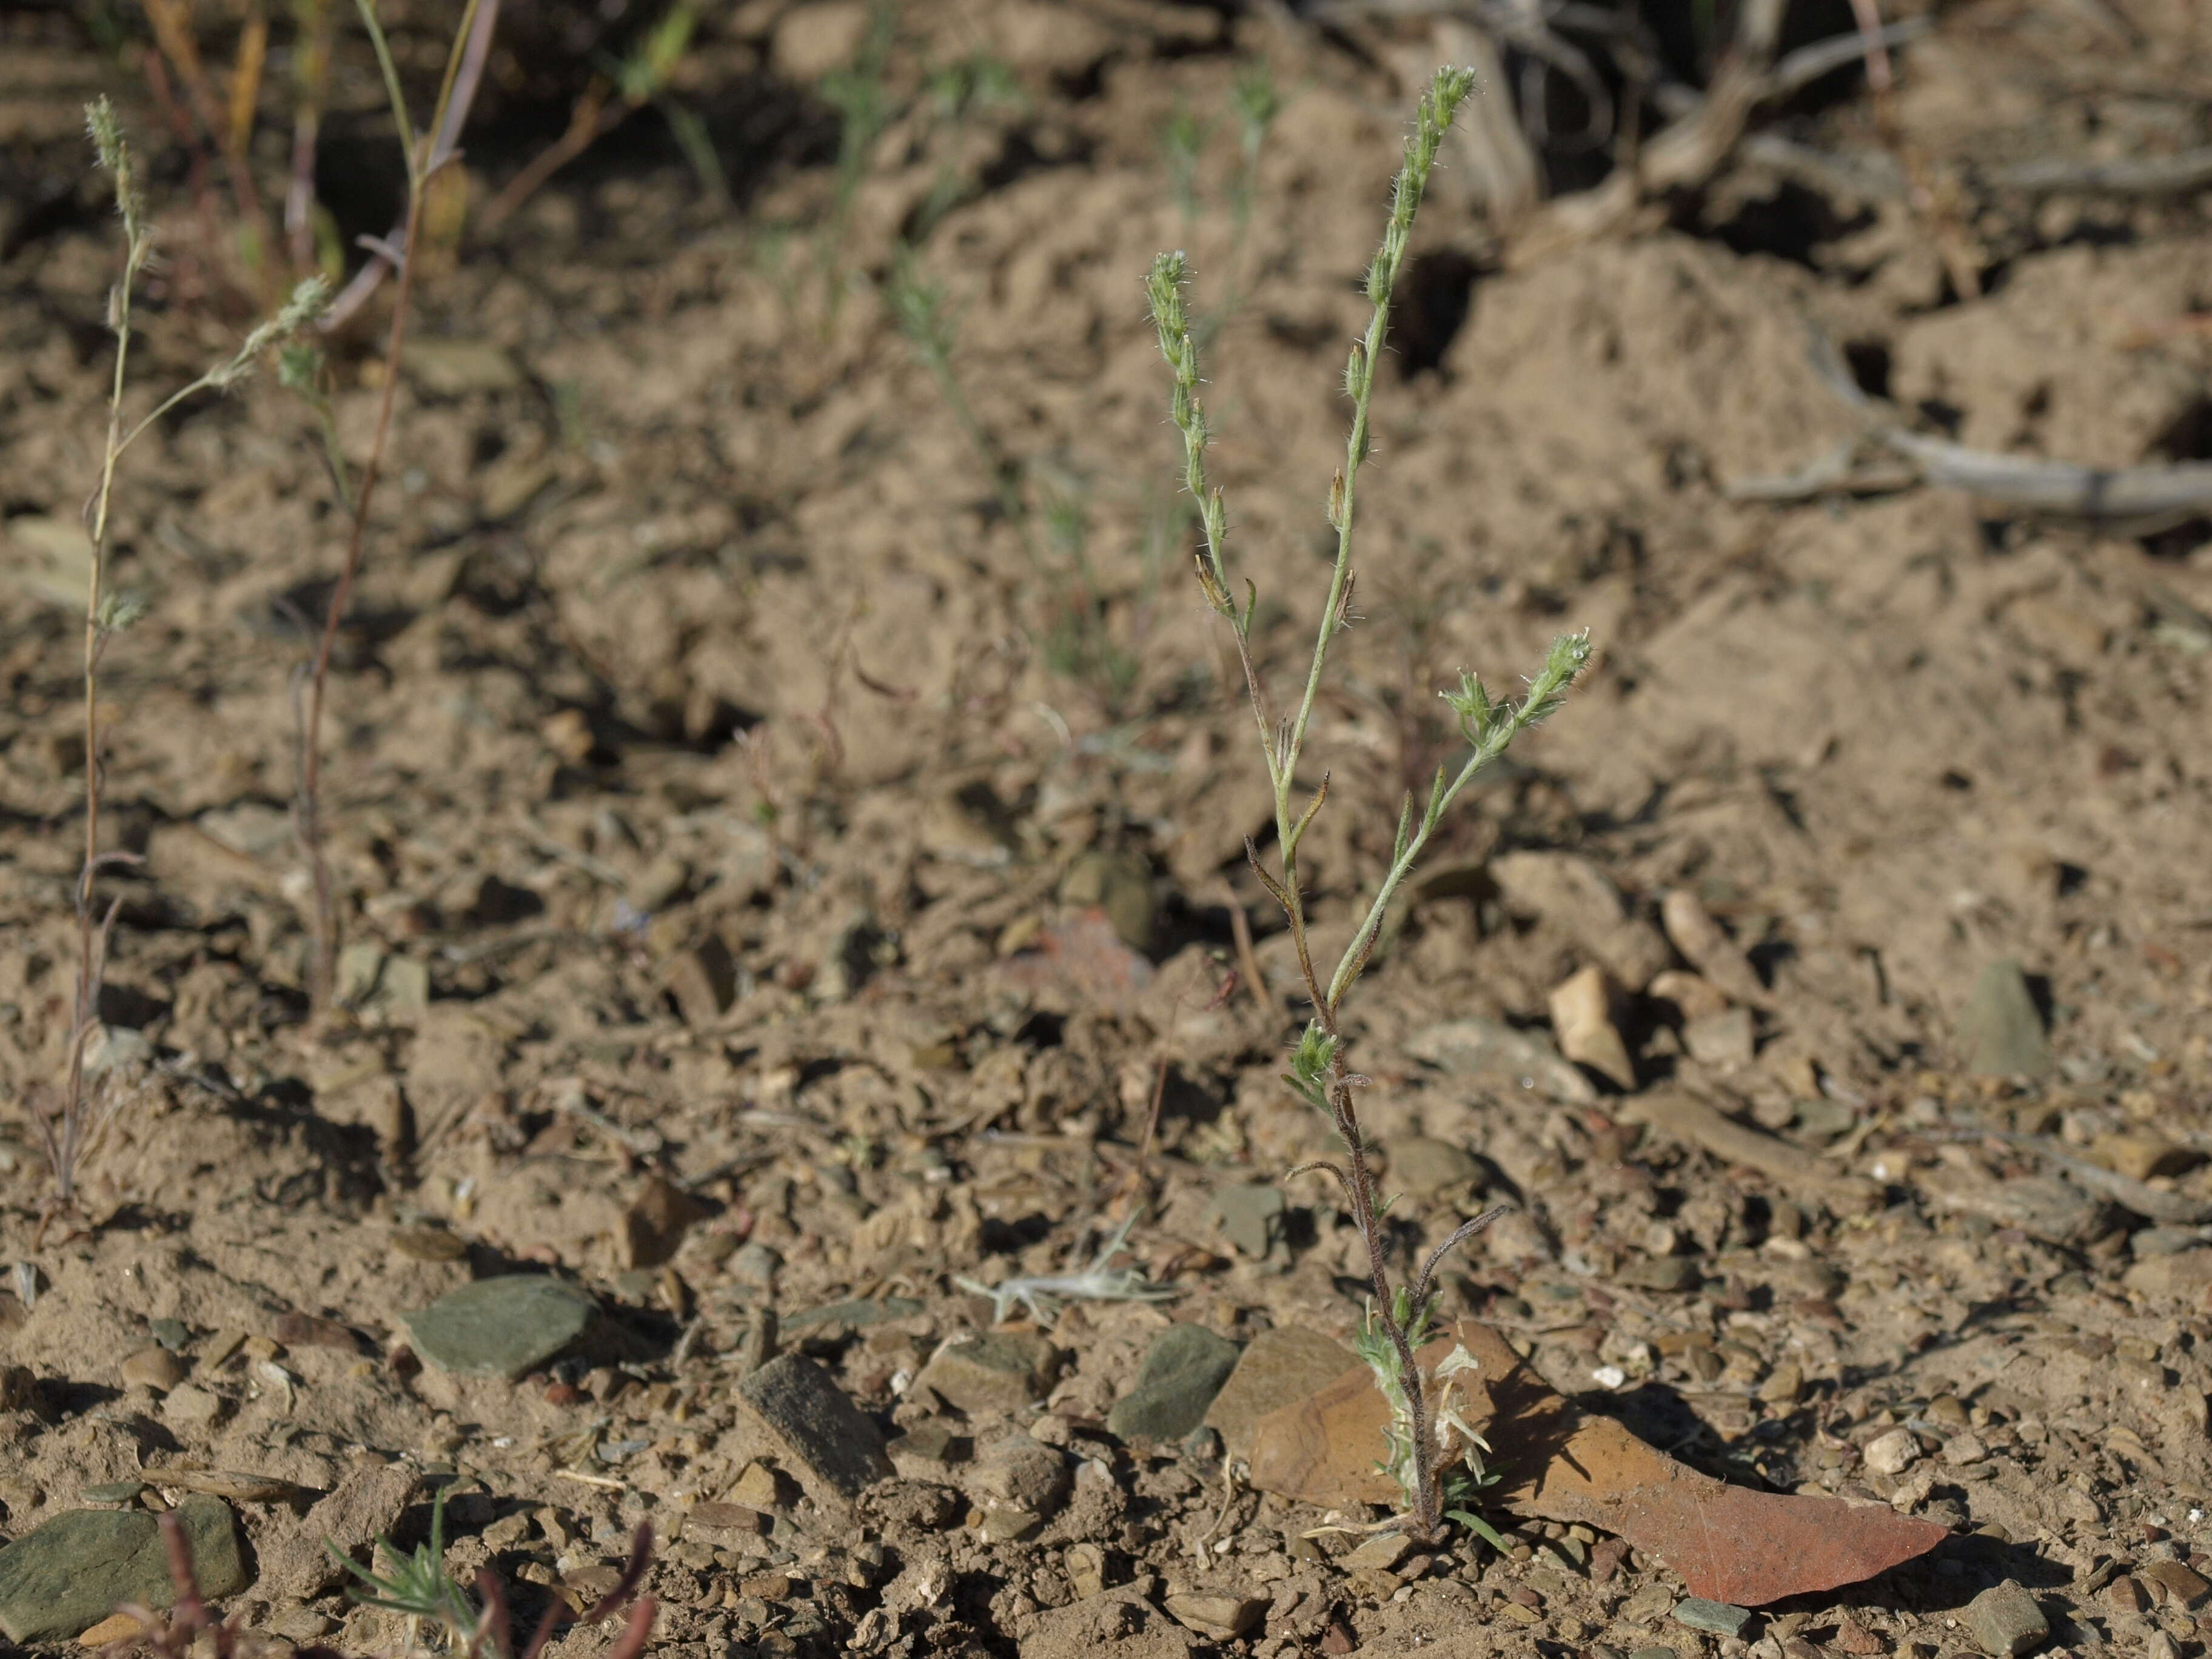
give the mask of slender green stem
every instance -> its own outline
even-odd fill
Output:
[[[356,0],[356,9],[369,35],[385,81],[388,100],[398,131],[409,177],[410,193],[421,188],[422,158],[418,153],[416,132],[409,114],[395,63],[372,0]],[[450,88],[452,79],[450,69],[446,85]],[[453,61],[458,62],[458,50]]]
[[[338,941],[334,890],[323,838],[320,786],[323,715],[334,647],[360,570],[373,499],[382,471],[404,364],[408,319],[417,267],[428,190],[436,170],[450,152],[430,157],[420,151],[386,40],[371,0],[356,1],[382,67],[395,125],[404,148],[409,189],[392,313],[386,340],[384,378],[370,447],[353,494],[346,550],[313,654],[301,732],[295,835],[309,862],[314,908],[310,1004],[318,1015],[328,1012],[334,993]],[[481,1],[470,0],[452,45],[430,131],[442,133]]]
[[[1516,736],[1554,711],[1562,691],[1589,659],[1587,634],[1562,636],[1520,706],[1500,708],[1487,727],[1468,730],[1471,752],[1448,784],[1445,769],[1439,768],[1418,827],[1407,834],[1410,813],[1401,822],[1393,860],[1366,915],[1347,946],[1328,987],[1327,1003],[1330,1017],[1370,954],[1392,897],[1414,864],[1445,812],[1480,771],[1503,755]]]
[[[1346,1066],[1337,1010],[1371,957],[1389,906],[1447,811],[1472,780],[1522,732],[1554,711],[1590,652],[1586,634],[1560,637],[1519,704],[1495,700],[1471,673],[1444,695],[1470,750],[1455,774],[1439,767],[1418,817],[1410,795],[1401,807],[1388,871],[1324,989],[1313,965],[1297,854],[1329,790],[1326,774],[1303,810],[1294,811],[1291,795],[1333,639],[1346,622],[1355,581],[1355,513],[1359,473],[1371,450],[1371,404],[1377,361],[1387,342],[1391,301],[1425,182],[1457,106],[1473,88],[1471,71],[1444,69],[1422,99],[1394,187],[1390,218],[1365,283],[1372,314],[1350,355],[1343,383],[1353,406],[1344,465],[1331,482],[1328,517],[1339,538],[1300,702],[1291,719],[1276,720],[1249,644],[1257,597],[1248,582],[1243,605],[1233,597],[1225,557],[1225,511],[1221,491],[1208,483],[1203,454],[1211,436],[1200,398],[1198,355],[1183,296],[1188,263],[1180,252],[1158,256],[1148,280],[1148,296],[1171,380],[1170,416],[1184,438],[1183,482],[1199,503],[1204,539],[1195,556],[1199,583],[1210,606],[1230,623],[1245,675],[1274,801],[1280,876],[1272,875],[1252,853],[1255,873],[1284,908],[1315,1012],[1292,1054],[1288,1082],[1301,1097],[1326,1113],[1346,1151],[1343,1164],[1316,1164],[1340,1180],[1366,1251],[1375,1302],[1363,1348],[1394,1409],[1390,1466],[1404,1483],[1409,1529],[1424,1541],[1436,1538],[1444,1521],[1441,1449],[1431,1423],[1451,1421],[1448,1385],[1432,1401],[1415,1351],[1429,1332],[1437,1262],[1490,1218],[1463,1226],[1432,1254],[1414,1283],[1392,1288],[1383,1204],[1358,1118],[1355,1091],[1366,1083]]]

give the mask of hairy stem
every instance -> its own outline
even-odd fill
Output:
[[[1360,471],[1371,450],[1370,412],[1376,362],[1387,342],[1392,299],[1426,180],[1458,104],[1474,89],[1472,71],[1443,69],[1422,99],[1393,191],[1390,217],[1365,283],[1372,313],[1347,362],[1343,384],[1353,406],[1344,462],[1329,487],[1328,518],[1338,534],[1335,556],[1299,702],[1290,719],[1275,719],[1249,638],[1258,598],[1248,582],[1240,604],[1225,562],[1226,514],[1222,493],[1207,480],[1204,453],[1212,437],[1200,398],[1197,348],[1183,296],[1188,264],[1182,253],[1159,255],[1148,278],[1148,298],[1171,378],[1170,417],[1184,438],[1183,483],[1199,503],[1202,539],[1194,554],[1198,580],[1209,605],[1230,625],[1243,666],[1273,795],[1280,863],[1271,873],[1249,841],[1247,853],[1257,878],[1284,910],[1314,1011],[1285,1079],[1305,1102],[1326,1112],[1346,1152],[1342,1165],[1324,1161],[1299,1167],[1329,1172],[1341,1185],[1366,1251],[1376,1304],[1363,1352],[1393,1402],[1406,1455],[1391,1465],[1406,1486],[1406,1528],[1424,1543],[1436,1540],[1443,1524],[1440,1446],[1430,1419],[1449,1407],[1432,1401],[1415,1352],[1433,1314],[1435,1272],[1448,1252],[1496,1218],[1495,1210],[1462,1224],[1429,1255],[1415,1278],[1393,1289],[1382,1200],[1360,1125],[1354,1092],[1366,1082],[1346,1066],[1338,1010],[1373,955],[1388,909],[1449,809],[1480,770],[1504,753],[1516,736],[1553,712],[1589,654],[1585,634],[1560,637],[1519,702],[1496,700],[1474,676],[1462,672],[1458,690],[1443,693],[1469,750],[1455,773],[1439,767],[1418,817],[1410,795],[1404,803],[1385,875],[1325,987],[1314,964],[1298,860],[1299,846],[1329,793],[1327,774],[1301,808],[1291,799],[1333,639],[1347,623],[1355,581],[1355,510]]]

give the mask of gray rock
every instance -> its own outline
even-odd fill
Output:
[[[1985,1653],[2001,1659],[2010,1659],[2033,1650],[2049,1636],[2049,1625],[2035,1598],[2016,1581],[2009,1579],[1973,1598],[1961,1614],[1969,1632]]]
[[[1755,1041],[1752,1011],[1738,1006],[1689,1022],[1683,1030],[1683,1039],[1692,1058],[1704,1064],[1729,1071],[1749,1066],[1755,1054]]]
[[[1280,1188],[1270,1183],[1237,1185],[1217,1193],[1209,1207],[1225,1239],[1243,1255],[1255,1260],[1262,1259],[1283,1239],[1286,1202]]]
[[[385,951],[373,941],[358,941],[344,948],[337,964],[337,997],[340,1004],[364,1018],[390,1024],[412,1024],[422,1018],[430,1000],[430,979],[427,964]]]
[[[741,1399],[789,1456],[789,1467],[809,1486],[848,1501],[872,1483],[894,1474],[878,1427],[858,1410],[823,1367],[799,1354],[784,1354],[749,1375],[738,1387]]]
[[[2133,1256],[2139,1261],[2155,1257],[2174,1255],[2197,1248],[2207,1242],[2201,1230],[2194,1227],[2152,1226],[2142,1229],[2131,1236],[2130,1247]]]
[[[783,1259],[774,1248],[760,1241],[751,1241],[740,1247],[728,1260],[726,1269],[734,1282],[756,1288],[766,1288],[771,1285]]]
[[[1739,1636],[1751,1616],[1748,1609],[1699,1597],[1687,1597],[1673,1607],[1671,1618],[1689,1628],[1730,1636]]]
[[[1481,1174],[1481,1164],[1472,1153],[1455,1143],[1429,1136],[1411,1136],[1387,1144],[1389,1183],[1392,1188],[1419,1199],[1468,1185]]]
[[[998,1332],[951,1339],[941,1346],[915,1379],[916,1385],[927,1388],[963,1413],[1016,1412],[1040,1399],[1050,1387],[1059,1368],[1059,1353],[1041,1334],[1031,1332]]]
[[[1480,1018],[1469,1018],[1428,1027],[1407,1039],[1403,1052],[1447,1073],[1487,1082],[1502,1089],[1533,1092],[1565,1104],[1593,1104],[1597,1097],[1595,1086],[1540,1034],[1522,1031],[1500,1022]]]
[[[2102,1232],[2106,1209],[2101,1200],[2071,1183],[2047,1176],[1996,1180],[1972,1170],[1940,1168],[1914,1171],[1913,1181],[1939,1208],[1984,1216],[2000,1227],[2015,1227],[2044,1243],[2078,1246]]]
[[[404,1317],[413,1346],[424,1359],[448,1372],[518,1378],[545,1363],[580,1339],[597,1320],[598,1304],[587,1292],[558,1279],[541,1275],[506,1275],[473,1282]]]
[[[2051,1070],[2051,1058],[2042,1019],[2019,961],[2005,957],[1988,963],[1977,978],[1959,1022],[1958,1040],[1971,1073],[1978,1076],[2042,1077]]]
[[[1167,1595],[1162,1606],[1177,1621],[1200,1636],[1215,1642],[1230,1642],[1243,1635],[1257,1624],[1269,1604],[1267,1597],[1185,1594]]]
[[[1097,908],[1103,913],[1121,940],[1133,951],[1150,951],[1156,931],[1156,891],[1152,871],[1142,859],[1134,855],[1089,853],[1074,860],[1061,884],[1060,896],[1063,903],[1079,908]]]
[[[1176,1441],[1199,1425],[1238,1361],[1238,1346],[1201,1326],[1179,1324],[1162,1333],[1151,1346],[1133,1389],[1111,1408],[1107,1422],[1110,1431],[1123,1440]]]
[[[794,1333],[820,1326],[858,1329],[884,1322],[915,1316],[926,1311],[926,1304],[912,1297],[889,1297],[878,1299],[850,1299],[810,1308],[784,1317],[780,1323],[787,1333]]]
[[[144,1510],[78,1510],[57,1516],[0,1551],[0,1630],[19,1645],[70,1639],[112,1614],[124,1602],[137,1602],[159,1611],[174,1605],[176,1595],[156,1517]],[[231,1509],[219,1499],[197,1496],[185,1499],[174,1512],[185,1529],[202,1595],[211,1600],[234,1595],[248,1584]]]
[[[1626,1287],[1667,1292],[1680,1292],[1696,1289],[1703,1281],[1703,1267],[1696,1258],[1681,1256],[1635,1257],[1624,1263],[1614,1276],[1616,1282]]]
[[[1339,1565],[1347,1573],[1366,1571],[1387,1571],[1396,1566],[1412,1549],[1412,1540],[1401,1534],[1384,1533],[1367,1540],[1340,1559]]]

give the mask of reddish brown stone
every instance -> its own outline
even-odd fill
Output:
[[[1651,1449],[1613,1419],[1585,1417],[1536,1377],[1496,1332],[1470,1320],[1422,1352],[1425,1367],[1440,1360],[1456,1340],[1478,1360],[1466,1417],[1494,1448],[1493,1466],[1506,1477],[1490,1498],[1516,1514],[1590,1525],[1618,1536],[1679,1571],[1694,1595],[1745,1607],[1862,1581],[1925,1553],[1948,1534],[1940,1525],[1902,1516],[1886,1505],[1753,1492],[1699,1474]],[[1255,1427],[1250,1474],[1255,1487],[1331,1509],[1399,1502],[1399,1493],[1376,1468],[1388,1407],[1364,1367],[1307,1399],[1263,1417]]]

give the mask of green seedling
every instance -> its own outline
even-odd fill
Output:
[[[445,1571],[444,1513],[450,1487],[441,1487],[434,1494],[428,1537],[410,1553],[402,1554],[386,1536],[377,1539],[373,1553],[381,1571],[362,1566],[327,1538],[324,1546],[334,1562],[359,1582],[347,1592],[360,1605],[399,1614],[409,1620],[406,1648],[411,1652],[423,1624],[443,1632],[454,1650],[469,1650],[477,1640],[483,1612]]]
[[[921,108],[930,131],[951,134],[956,141],[934,176],[929,193],[912,215],[909,239],[921,243],[945,215],[975,194],[979,181],[959,164],[957,137],[980,117],[998,111],[1020,111],[1027,101],[1009,65],[988,54],[977,53],[930,73]]]
[[[359,1602],[409,1616],[408,1638],[399,1659],[412,1659],[424,1623],[445,1634],[449,1651],[467,1659],[539,1659],[568,1613],[565,1604],[554,1598],[526,1644],[518,1650],[502,1585],[488,1567],[478,1573],[476,1583],[481,1603],[475,1605],[443,1571],[443,1489],[434,1499],[431,1540],[407,1557],[381,1537],[375,1547],[388,1565],[384,1572],[369,1572],[325,1541],[337,1560],[368,1588],[350,1592]],[[220,1621],[206,1607],[185,1529],[173,1514],[163,1514],[158,1520],[174,1602],[167,1615],[137,1604],[121,1607],[144,1632],[136,1639],[158,1659],[237,1659],[264,1650],[268,1639],[248,1632],[245,1607]],[[657,1612],[653,1598],[638,1595],[652,1559],[653,1530],[641,1524],[634,1536],[629,1559],[617,1583],[598,1603],[573,1621],[579,1626],[596,1625],[628,1606],[622,1631],[598,1659],[641,1659]],[[295,1650],[295,1659],[346,1659],[332,1648],[315,1644]]]
[[[1369,964],[1391,904],[1446,812],[1474,778],[1528,729],[1557,710],[1590,653],[1586,632],[1559,636],[1519,701],[1494,694],[1472,672],[1443,694],[1466,749],[1462,760],[1437,768],[1423,801],[1409,791],[1401,805],[1389,866],[1338,962],[1325,975],[1314,959],[1298,851],[1328,793],[1328,774],[1300,804],[1298,770],[1334,639],[1347,624],[1355,583],[1355,514],[1361,470],[1370,452],[1370,404],[1394,295],[1429,173],[1456,110],[1474,86],[1471,70],[1442,69],[1421,100],[1394,186],[1389,218],[1364,284],[1372,313],[1364,335],[1352,346],[1343,383],[1352,410],[1344,463],[1328,489],[1326,515],[1336,535],[1335,557],[1303,689],[1293,713],[1279,717],[1254,650],[1257,588],[1247,580],[1240,599],[1226,560],[1227,514],[1222,493],[1206,477],[1208,422],[1200,401],[1199,355],[1184,298],[1188,264],[1181,253],[1162,253],[1149,274],[1148,299],[1171,377],[1170,417],[1184,440],[1184,483],[1198,506],[1197,580],[1208,606],[1228,625],[1242,665],[1273,799],[1278,864],[1271,872],[1248,841],[1250,866],[1286,916],[1313,1014],[1293,1051],[1285,1081],[1298,1097],[1329,1118],[1344,1153],[1289,1172],[1325,1172],[1340,1184],[1366,1249],[1373,1291],[1361,1348],[1393,1410],[1384,1466],[1401,1489],[1404,1528],[1424,1543],[1443,1535],[1446,1503],[1463,1498],[1486,1478],[1481,1446],[1455,1403],[1457,1381],[1474,1362],[1460,1350],[1425,1371],[1416,1355],[1433,1328],[1439,1297],[1434,1277],[1446,1255],[1503,1212],[1495,1209],[1462,1224],[1436,1247],[1410,1281],[1391,1282],[1386,1211],[1358,1115],[1356,1093],[1370,1081],[1347,1066],[1340,1013],[1346,995]]]

